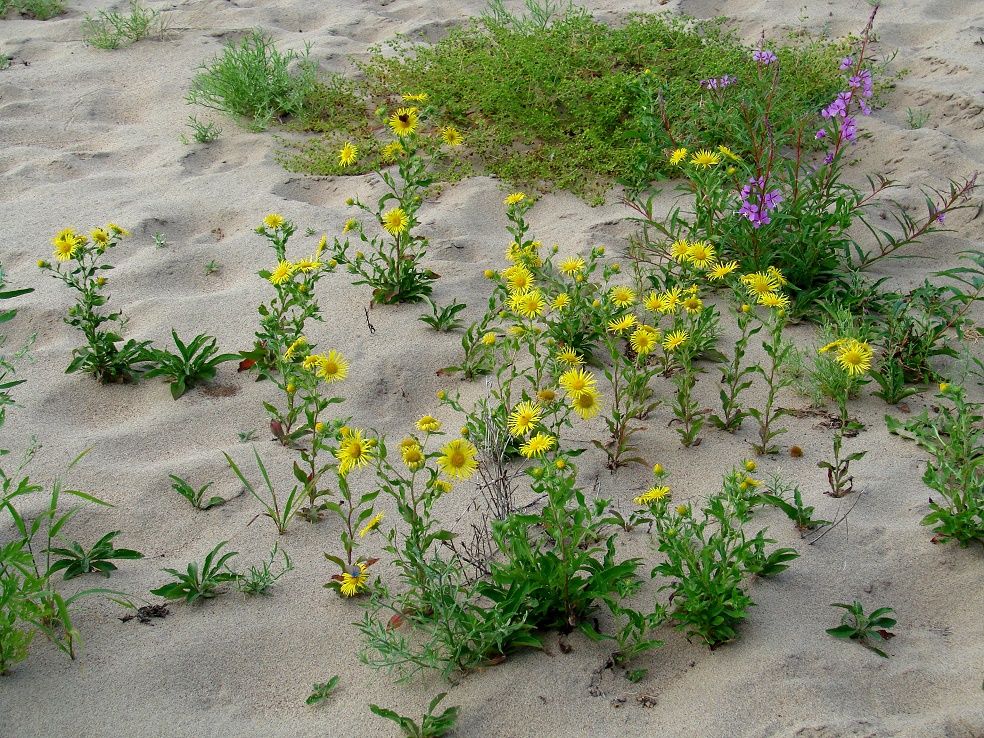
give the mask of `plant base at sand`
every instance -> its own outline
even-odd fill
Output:
[[[929,500],[931,511],[921,522],[934,528],[934,543],[952,539],[965,546],[974,541],[984,544],[984,428],[980,427],[984,420],[981,405],[967,401],[964,388],[943,383],[937,398],[941,404],[932,418],[928,409],[904,423],[886,415],[886,421],[891,432],[915,441],[932,455],[922,481],[941,496],[940,501]]]
[[[64,557],[55,562],[48,570],[49,576],[56,571],[64,570],[64,579],[70,579],[89,572],[100,572],[108,579],[112,571],[116,571],[118,567],[110,560],[132,560],[144,558],[143,554],[135,550],[114,548],[112,539],[119,535],[121,531],[115,531],[105,535],[88,550],[84,549],[78,542],[72,541],[67,548],[50,548],[48,552]]]
[[[113,12],[99,11],[95,19],[87,14],[82,24],[83,43],[100,49],[115,49],[132,44],[155,33],[162,34],[163,29],[160,17],[161,13],[143,6],[136,0],[130,0],[130,10],[129,15]]]
[[[164,349],[153,349],[148,354],[155,365],[144,377],[163,376],[169,380],[172,397],[176,400],[196,384],[214,379],[218,366],[222,363],[238,359],[238,354],[217,354],[216,339],[205,334],[199,334],[187,344],[182,342],[176,332],[172,329],[172,338],[178,350],[177,355]]]
[[[242,576],[224,567],[227,561],[238,553],[236,552],[225,552],[220,555],[220,551],[229,541],[222,541],[204,558],[203,564],[193,561],[188,564],[186,573],[168,567],[162,570],[172,575],[176,580],[151,591],[151,593],[169,600],[183,598],[189,603],[202,599],[212,598],[219,594],[221,583],[238,581]]]
[[[889,658],[888,654],[873,645],[870,641],[886,641],[895,636],[888,629],[896,625],[896,620],[887,616],[894,611],[889,607],[879,608],[867,615],[864,614],[862,604],[856,600],[852,604],[834,603],[830,606],[845,609],[840,626],[826,630],[827,633],[837,638],[856,640],[883,658]]]
[[[398,725],[406,738],[440,738],[453,730],[461,708],[457,706],[446,709],[439,715],[435,715],[434,711],[448,693],[440,693],[431,702],[427,711],[419,723],[408,717],[402,716],[394,711],[371,704],[370,709],[374,714],[392,721]]]

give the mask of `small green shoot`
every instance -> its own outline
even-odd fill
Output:
[[[176,580],[150,592],[168,600],[184,598],[188,603],[201,599],[211,598],[221,593],[219,585],[225,582],[238,581],[241,575],[232,571],[225,566],[227,561],[239,552],[226,552],[216,559],[220,551],[229,541],[223,541],[218,544],[206,557],[201,567],[197,562],[189,562],[186,574],[170,568],[162,569],[176,578]]]
[[[240,575],[236,585],[239,591],[245,596],[269,595],[268,589],[283,576],[294,569],[292,562],[286,552],[279,549],[279,544],[275,544],[267,560],[258,565],[254,565]],[[283,555],[284,562],[283,567],[278,572],[275,568],[276,560],[278,552]]]
[[[179,353],[173,354],[166,350],[152,350],[153,361],[158,365],[145,374],[149,377],[162,375],[169,378],[172,397],[176,400],[196,384],[213,379],[219,364],[239,358],[237,354],[217,354],[216,339],[205,334],[200,334],[186,345],[179,338],[173,329],[172,336]]]
[[[339,676],[332,676],[326,683],[315,683],[312,687],[312,694],[306,700],[306,704],[311,706],[320,704],[328,699],[339,682]]]
[[[204,496],[206,491],[214,482],[209,482],[197,490],[180,477],[175,475],[168,475],[173,481],[172,488],[185,498],[196,508],[200,510],[206,510],[210,508],[224,504],[227,500],[219,496],[212,496],[206,500]]]
[[[248,431],[243,431],[238,433],[238,438],[240,443],[245,443],[257,440],[258,436],[258,432],[256,429],[252,429]]]
[[[454,729],[457,718],[460,712],[460,706],[450,707],[440,715],[433,714],[436,707],[446,697],[448,693],[440,693],[431,702],[427,712],[423,717],[420,724],[410,718],[402,716],[391,710],[371,704],[370,709],[374,714],[394,722],[399,726],[407,738],[439,738]]]
[[[465,303],[458,303],[455,298],[449,306],[440,309],[435,302],[428,297],[423,298],[430,306],[432,311],[432,315],[422,314],[417,319],[428,324],[437,332],[449,332],[461,327],[462,323],[461,319],[457,317],[457,313],[466,308]]]
[[[222,265],[213,259],[205,266],[204,271],[204,276],[207,277],[219,272],[222,266]]]
[[[190,115],[187,125],[192,129],[192,136],[195,141],[199,143],[209,143],[218,138],[223,129],[217,124],[213,122],[202,122],[198,120],[196,115]],[[182,139],[184,143],[188,143],[187,139],[182,134]]]
[[[64,579],[67,580],[89,572],[101,572],[106,578],[110,577],[111,572],[117,570],[117,566],[111,563],[110,559],[125,560],[133,560],[143,558],[143,554],[135,550],[123,549],[115,549],[111,540],[121,532],[114,531],[103,536],[89,551],[84,550],[80,544],[74,541],[69,544],[68,548],[48,548],[49,553],[65,557],[58,560],[49,568],[48,575],[60,570],[64,570]]]
[[[832,602],[831,606],[841,608],[847,611],[842,616],[841,625],[835,628],[827,629],[827,633],[837,638],[856,640],[860,643],[884,658],[890,658],[886,653],[867,641],[871,639],[877,641],[886,641],[895,636],[888,629],[895,626],[897,621],[887,615],[895,611],[889,607],[878,608],[866,617],[863,612],[863,607],[859,601],[855,600],[852,605]]]

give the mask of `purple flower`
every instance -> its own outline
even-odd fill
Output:
[[[829,164],[833,162],[834,157],[834,153],[830,151],[823,159],[824,163]]]
[[[824,129],[822,128],[817,131],[815,136],[817,140],[821,140],[825,138],[828,132]]]
[[[944,212],[940,212],[936,214],[935,220],[941,225],[945,225],[945,217],[946,213]]]
[[[726,74],[721,78],[714,78],[702,79],[699,84],[706,89],[711,90],[724,89],[737,81],[737,77],[732,77]]]
[[[845,70],[851,67],[854,63],[853,57],[845,57],[842,61],[840,66],[840,70]]]
[[[760,197],[765,187],[765,176],[757,178],[751,178],[748,184],[742,187],[740,194],[742,201],[741,207],[736,214],[747,218],[756,229],[771,222],[769,214],[784,200],[777,188]],[[758,192],[753,195],[753,186]]]
[[[855,119],[850,117],[845,117],[841,125],[842,134],[845,140],[853,142],[855,141],[857,130]]]
[[[753,60],[762,65],[768,65],[777,61],[777,57],[773,52],[766,50],[759,50],[753,53]]]

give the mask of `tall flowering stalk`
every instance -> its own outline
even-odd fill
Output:
[[[850,462],[859,460],[865,456],[866,451],[854,452],[842,457],[843,441],[846,433],[853,425],[848,414],[847,403],[851,390],[870,380],[865,377],[871,369],[873,352],[869,344],[854,338],[845,338],[833,342],[819,349],[821,354],[836,350],[836,364],[839,370],[844,372],[851,381],[837,384],[837,399],[839,407],[839,415],[833,438],[833,462],[822,461],[818,463],[819,468],[826,469],[831,496],[841,498],[853,490],[853,478],[849,472]]]

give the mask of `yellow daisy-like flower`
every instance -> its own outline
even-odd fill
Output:
[[[767,270],[768,274],[773,277],[780,287],[788,284],[787,280],[784,277],[781,272],[777,267],[773,266],[769,266]]]
[[[302,368],[307,371],[312,371],[316,369],[320,361],[328,358],[324,356],[316,354],[312,354],[305,357],[302,363]]]
[[[559,378],[559,382],[561,386],[569,396],[574,397],[587,392],[593,392],[596,380],[592,374],[583,368],[577,367],[564,372]]]
[[[394,133],[400,137],[404,137],[414,133],[419,122],[418,110],[415,106],[408,108],[400,108],[389,118],[388,123]]]
[[[270,275],[269,280],[273,285],[279,285],[289,281],[294,271],[294,266],[288,260],[282,260]]]
[[[660,336],[659,332],[655,329],[647,325],[640,325],[633,333],[630,339],[630,344],[632,348],[638,355],[643,356],[648,354],[658,345]]]
[[[265,227],[272,229],[277,229],[284,223],[285,219],[281,215],[274,213],[270,213],[262,220]]]
[[[585,262],[580,256],[566,258],[557,266],[561,272],[569,276],[574,276],[585,269]]]
[[[548,404],[554,402],[557,396],[555,391],[549,388],[545,388],[537,392],[537,398],[541,403]]]
[[[416,94],[405,94],[401,95],[402,100],[406,102],[426,102],[429,98],[428,93],[420,93]]]
[[[840,367],[853,376],[864,375],[871,367],[873,354],[870,344],[852,339],[839,349],[836,360]]]
[[[690,314],[695,314],[701,311],[703,305],[701,300],[697,297],[693,295],[690,295],[683,300],[683,307]]]
[[[759,304],[775,309],[787,310],[790,305],[790,300],[786,295],[776,292],[770,292],[758,296],[757,300]]]
[[[404,463],[411,471],[415,471],[423,466],[424,458],[421,446],[414,439],[408,438],[401,442],[401,456]]]
[[[713,245],[705,241],[697,241],[691,243],[687,255],[688,260],[697,267],[701,269],[706,269],[714,262],[716,255]]]
[[[460,133],[455,127],[448,126],[441,129],[441,138],[444,143],[450,146],[455,147],[462,145],[463,141],[463,138]]]
[[[448,443],[442,449],[442,454],[437,461],[438,468],[448,477],[454,480],[467,480],[478,467],[476,447],[469,441],[459,438]]]
[[[686,158],[688,151],[687,149],[682,147],[674,150],[669,157],[669,163],[674,166],[679,165]]]
[[[367,438],[363,439],[361,429],[353,429],[341,439],[339,448],[334,453],[339,460],[339,474],[345,476],[354,469],[366,466],[373,457],[373,449],[376,445],[374,439]]]
[[[521,292],[525,292],[530,289],[535,285],[535,280],[533,274],[528,270],[520,265],[515,267],[511,267],[502,273],[505,278],[509,287],[510,291]]]
[[[667,291],[662,294],[663,309],[662,313],[667,314],[675,311],[678,305],[680,305],[682,301],[682,288],[678,286]]]
[[[358,221],[355,219],[348,219],[345,223],[343,229],[343,234],[354,230],[358,227]]]
[[[317,376],[321,378],[327,383],[344,380],[348,374],[349,365],[339,352],[332,350],[327,355],[319,357]]]
[[[51,240],[55,248],[53,254],[57,261],[64,262],[73,258],[77,250],[84,242],[76,235],[72,229],[67,229]]]
[[[670,246],[670,254],[673,259],[679,262],[687,261],[690,251],[690,243],[685,239],[679,239]]]
[[[358,151],[357,147],[350,142],[346,142],[339,152],[339,166],[343,167],[347,167],[355,163],[357,159]]]
[[[537,403],[529,402],[520,402],[508,416],[507,425],[510,434],[515,437],[524,435],[535,427],[540,421],[542,417],[542,410]]]
[[[295,354],[298,349],[307,344],[307,340],[306,336],[301,335],[291,344],[285,352],[283,357],[285,361],[289,361],[293,360]]]
[[[384,513],[380,512],[373,517],[359,532],[359,537],[364,538],[366,534],[378,526],[384,517]]]
[[[757,463],[753,460],[746,460],[744,463],[744,468],[749,472],[755,472],[757,468]]]
[[[646,297],[643,303],[645,309],[653,313],[662,312],[663,303],[662,296],[654,291],[651,291]]]
[[[294,265],[295,270],[302,273],[308,273],[313,271],[322,266],[322,263],[318,261],[316,255],[313,255],[302,259]]]
[[[107,223],[107,227],[117,235],[121,237],[126,237],[130,235],[130,233],[121,227],[114,223],[110,222],[111,223]]]
[[[381,156],[384,161],[390,162],[395,160],[396,158],[405,153],[405,151],[402,145],[399,141],[393,141],[385,146],[381,152]]]
[[[584,363],[583,357],[576,351],[568,347],[561,350],[556,356],[557,361],[571,367],[578,367]]]
[[[729,159],[736,162],[740,162],[741,158],[733,153],[729,147],[722,145],[718,145],[717,149],[720,154]]]
[[[834,349],[841,347],[845,343],[845,339],[838,339],[818,349],[818,353],[821,354],[826,353]]]
[[[95,228],[90,231],[90,237],[93,242],[100,244],[104,246],[108,245],[110,238],[109,233],[103,229],[99,228]]]
[[[710,279],[715,280],[720,280],[738,269],[739,266],[737,261],[732,261],[727,263],[717,264],[709,274]]]
[[[345,568],[342,574],[342,581],[340,589],[341,594],[347,597],[352,597],[365,590],[369,577],[364,564],[359,563]]]
[[[667,352],[671,352],[675,350],[685,343],[686,343],[689,338],[688,333],[684,330],[679,330],[667,334],[664,339],[662,345]]]
[[[432,488],[440,493],[450,493],[453,489],[453,485],[449,482],[445,480],[439,479],[435,479],[432,484]]]
[[[421,431],[429,433],[435,433],[439,431],[441,427],[440,421],[429,415],[424,415],[416,422],[416,427]]]
[[[409,228],[410,220],[402,208],[393,208],[382,215],[382,225],[392,236],[397,236],[405,232]]]
[[[612,288],[609,294],[609,300],[615,305],[620,308],[625,308],[630,306],[634,303],[636,296],[635,292],[627,286],[617,286]]]
[[[510,298],[510,306],[513,311],[524,317],[532,319],[540,315],[546,307],[546,303],[539,291],[534,289],[523,293],[513,293]]]
[[[757,272],[742,276],[741,281],[746,287],[749,294],[759,296],[772,292],[776,292],[781,286],[777,279],[771,274],[767,272]]]
[[[599,394],[595,389],[590,388],[577,395],[571,395],[570,402],[572,409],[583,419],[587,420],[592,418],[600,412]]]
[[[694,166],[706,169],[721,163],[722,159],[720,154],[705,149],[697,152],[691,157],[690,162]]]
[[[554,448],[556,444],[556,439],[552,436],[541,432],[534,435],[525,443],[520,448],[520,454],[526,458],[538,458]]]
[[[520,203],[527,198],[524,192],[517,192],[509,195],[503,201],[505,205],[510,206],[515,205]]]
[[[493,345],[496,343],[497,337],[494,332],[487,332],[481,339],[481,343],[484,345]]]
[[[633,327],[638,323],[637,319],[635,315],[631,313],[627,313],[629,314],[610,320],[607,327],[609,331],[615,333],[620,333]]]
[[[670,494],[670,488],[666,486],[654,486],[638,497],[634,498],[634,502],[639,505],[647,506],[652,503],[661,501],[668,498]]]
[[[561,310],[567,307],[571,302],[570,296],[565,293],[560,293],[551,304],[551,308],[555,310]]]

